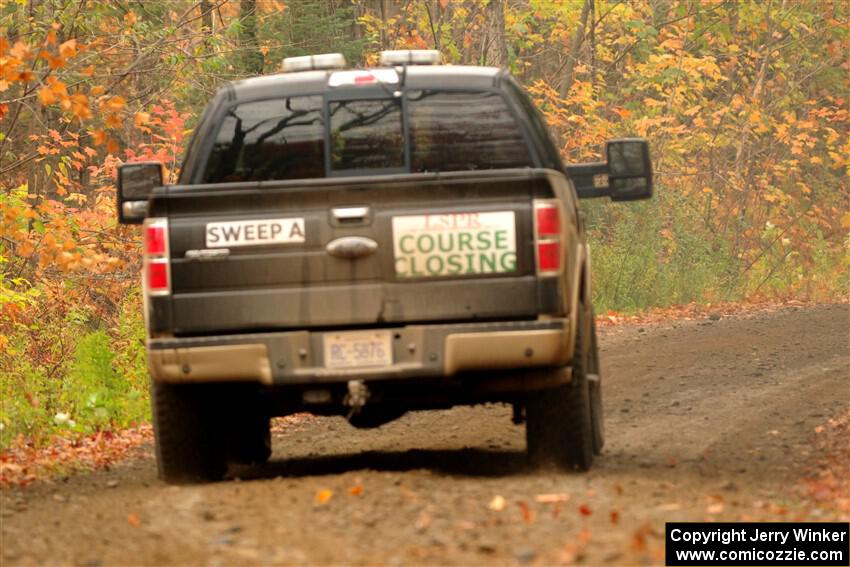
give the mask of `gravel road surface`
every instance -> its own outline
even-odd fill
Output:
[[[600,336],[608,443],[591,472],[566,474],[527,468],[523,427],[511,424],[509,407],[488,406],[409,415],[377,430],[356,430],[339,418],[302,418],[275,434],[273,459],[265,466],[232,471],[239,479],[205,486],[171,487],[157,481],[152,453],[106,471],[0,492],[1,565],[205,565],[326,564],[439,565],[662,564],[664,521],[790,519],[800,511],[799,482],[817,463],[816,428],[831,417],[846,413],[850,399],[850,306],[842,305],[782,310],[699,320],[605,328]]]

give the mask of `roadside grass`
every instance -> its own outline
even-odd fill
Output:
[[[55,332],[55,338],[48,340],[49,350],[40,356],[28,356],[33,350],[32,332],[42,332],[38,329],[24,329],[10,339],[15,355],[5,356],[0,367],[0,449],[7,448],[16,440],[40,447],[57,434],[77,437],[102,431],[125,428],[135,423],[144,423],[150,420],[147,375],[144,357],[144,330],[137,297],[129,297],[119,307],[119,314],[113,327],[109,331],[93,327],[91,319],[79,318],[66,320],[67,327],[58,332],[45,328],[43,332]]]

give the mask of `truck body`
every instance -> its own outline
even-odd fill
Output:
[[[602,445],[601,387],[590,297],[590,258],[577,197],[616,194],[613,170],[619,167],[622,199],[644,198],[652,189],[645,142],[630,139],[608,144],[609,161],[565,168],[538,112],[509,72],[493,68],[408,64],[409,60],[372,69],[314,69],[245,80],[222,88],[207,107],[195,131],[177,185],[163,185],[150,164],[125,164],[119,172],[119,214],[124,222],[144,222],[145,250],[143,284],[158,460],[161,478],[175,482],[220,479],[230,462],[262,462],[270,455],[269,418],[303,411],[344,416],[356,427],[376,427],[410,411],[492,402],[512,404],[515,422],[526,421],[530,457],[537,461],[586,470]]]

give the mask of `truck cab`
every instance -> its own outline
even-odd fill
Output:
[[[119,220],[144,225],[143,291],[159,476],[171,483],[222,479],[230,462],[262,462],[270,457],[269,418],[299,412],[345,416],[354,427],[375,427],[413,411],[491,402],[512,404],[516,423],[526,422],[529,458],[538,463],[587,470],[603,444],[601,385],[590,293],[590,256],[579,207],[579,197],[648,198],[653,187],[646,141],[630,138],[608,142],[605,162],[564,166],[543,119],[519,84],[507,71],[495,68],[439,65],[437,51],[384,52],[377,68],[349,69],[338,53],[286,59],[283,73],[244,80],[222,87],[203,113],[185,157],[177,185],[164,185],[159,163],[127,163],[118,169]]]

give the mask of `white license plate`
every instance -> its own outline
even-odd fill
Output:
[[[388,366],[392,364],[392,334],[388,331],[355,331],[357,332],[329,333],[324,335],[324,354],[325,368],[356,368],[365,367]]]

